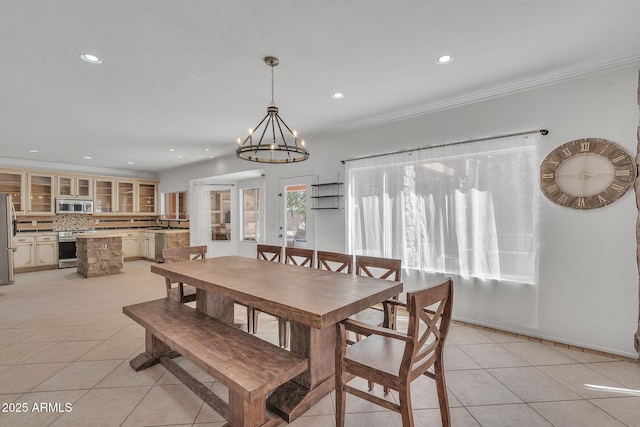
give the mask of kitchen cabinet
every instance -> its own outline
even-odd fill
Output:
[[[130,232],[122,236],[122,250],[124,258],[140,257],[140,232]]]
[[[58,256],[57,252],[58,248],[57,239],[56,235],[49,235],[23,236],[13,236],[13,247],[16,249],[14,253],[14,268],[19,269],[31,267],[48,266],[57,266],[58,262]]]
[[[155,232],[142,232],[140,235],[140,248],[141,256],[146,259],[153,260],[155,259]]]
[[[16,213],[20,215],[55,215],[55,198],[77,198],[94,200],[94,214],[121,215],[158,215],[158,181],[146,179],[124,178],[83,174],[77,175],[70,173],[58,173],[54,171],[45,171],[2,167],[0,171],[0,193],[11,194]]]
[[[35,260],[35,253],[34,249],[35,241],[35,236],[21,237],[17,237],[13,236],[13,246],[15,250],[14,255],[14,268],[17,269],[21,268],[34,267],[36,263]]]
[[[53,175],[28,174],[28,187],[29,193],[27,203],[27,214],[54,214],[54,179]]]
[[[43,236],[36,236],[35,256],[36,266],[53,265],[58,265],[57,246],[57,236],[49,235],[45,235]]]
[[[153,215],[157,214],[157,184],[154,182],[137,182],[137,194],[138,198],[137,213],[149,215]]]
[[[135,213],[135,181],[127,181],[117,180],[117,200],[116,213],[121,214],[131,214]]]
[[[115,213],[115,180],[96,178],[94,181],[94,214],[106,214]]]
[[[9,171],[0,171],[0,193],[5,194],[11,194],[14,207],[16,213],[24,213],[25,209],[24,200],[24,191],[25,173]]]
[[[65,197],[92,198],[93,192],[93,182],[92,178],[84,176],[66,175],[58,175],[56,180],[57,196],[63,198]]]

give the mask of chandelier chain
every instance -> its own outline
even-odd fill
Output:
[[[275,106],[274,95],[274,67],[275,66],[271,65],[271,106]]]

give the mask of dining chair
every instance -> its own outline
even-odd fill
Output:
[[[273,245],[257,244],[257,259],[272,262],[281,262],[282,258],[282,247]],[[255,334],[258,329],[258,320],[260,311],[247,305],[247,310],[248,332]],[[281,347],[286,346],[286,322],[284,328],[280,325],[284,319],[278,317],[279,343]]]
[[[314,266],[314,250],[310,249],[290,247],[285,247],[285,263],[299,266],[310,267]]]
[[[357,255],[355,258],[355,275],[391,280],[396,281],[401,281],[401,260],[396,259]],[[374,325],[381,326],[384,320],[385,312],[382,306],[376,305],[359,313],[352,317],[355,320]],[[390,328],[395,329],[396,319],[396,310],[393,306],[390,311],[386,314],[391,316],[390,323]],[[399,298],[396,295],[394,299]]]
[[[207,245],[201,246],[186,247],[174,248],[166,248],[162,250],[162,254],[163,262],[166,263],[197,260],[206,258],[207,250]],[[181,282],[175,282],[177,286],[172,286],[174,285],[169,278],[165,278],[168,298],[183,303],[191,302],[196,300],[196,288],[188,285],[185,285]]]
[[[349,319],[337,324],[336,361],[335,371],[336,393],[336,427],[344,427],[345,415],[346,393],[351,394],[401,414],[403,427],[414,427],[411,397],[411,382],[423,375],[435,380],[440,410],[442,425],[447,427],[451,425],[443,360],[443,353],[451,319],[453,295],[453,283],[449,277],[445,281],[435,286],[407,293],[407,304],[394,300],[385,300],[385,305],[401,306],[406,308],[409,314],[408,328],[406,333],[390,329],[386,323],[383,327],[371,326]],[[352,386],[347,383],[356,376],[384,385],[386,395],[390,388],[399,393],[399,404]],[[348,347],[346,340],[346,329],[355,330],[369,337]],[[433,366],[433,372],[428,371]]]
[[[317,251],[316,257],[317,261],[317,269],[339,272],[344,272],[347,274],[352,274],[353,270],[353,255],[334,252],[322,251]]]

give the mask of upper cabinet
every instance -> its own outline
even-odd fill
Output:
[[[135,181],[123,181],[117,180],[117,205],[116,212],[119,214],[135,214],[135,208],[134,204],[136,199],[135,186]]]
[[[157,183],[153,182],[143,182],[141,181],[137,183],[138,188],[137,190],[138,200],[137,213],[151,215],[157,214]]]
[[[115,180],[96,178],[94,181],[94,214],[111,214],[115,213]]]
[[[130,178],[122,179],[115,177],[104,176],[80,175],[13,168],[0,168],[0,193],[11,194],[16,214],[39,215],[55,215],[55,198],[69,198],[90,199],[94,201],[94,214],[101,215],[157,215],[158,209],[158,181]]]
[[[27,207],[27,214],[53,214],[55,206],[54,203],[54,179],[53,175],[28,174],[28,187],[29,193]]]
[[[24,194],[24,190],[25,174],[21,172],[0,171],[0,193],[7,194],[11,194],[14,207],[16,213],[25,213]]]
[[[56,190],[57,197],[63,198],[68,197],[86,198],[90,199],[93,195],[93,178],[85,176],[62,175],[58,175],[56,180],[57,184],[57,192]]]

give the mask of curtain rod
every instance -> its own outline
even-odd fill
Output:
[[[544,136],[550,132],[546,129],[541,129],[537,130],[533,130],[488,137],[469,140],[457,141],[458,142],[447,143],[431,146],[427,146],[409,149],[405,149],[391,152],[376,154],[341,160],[342,165],[348,162],[373,158],[396,154],[399,154],[443,147],[458,145],[475,142],[479,142],[489,140],[525,135],[535,133],[539,133]]]

